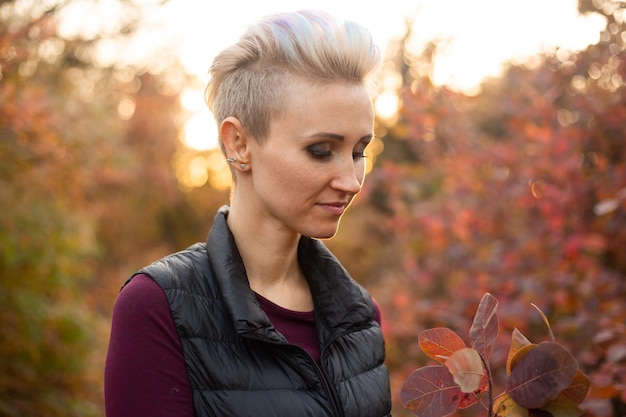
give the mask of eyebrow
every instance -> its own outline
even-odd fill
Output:
[[[324,138],[336,140],[342,142],[345,140],[345,137],[342,135],[331,133],[324,132],[320,132],[315,134],[311,135],[312,138]],[[359,138],[359,142],[367,140],[367,141],[371,141],[373,137],[373,133],[372,135],[371,133],[366,135]]]

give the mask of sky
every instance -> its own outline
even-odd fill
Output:
[[[147,6],[143,29],[123,51],[116,47],[102,53],[105,59],[134,59],[157,54],[160,49],[170,46],[175,48],[180,59],[190,73],[205,77],[213,57],[222,49],[234,42],[247,25],[267,14],[309,8],[325,10],[336,16],[357,21],[367,27],[383,51],[390,40],[403,35],[406,16],[414,19],[414,44],[417,51],[429,40],[438,38],[447,40],[447,47],[436,63],[435,72],[435,84],[446,84],[458,89],[471,89],[485,77],[497,75],[504,61],[524,59],[546,48],[557,46],[572,50],[578,50],[596,42],[605,23],[598,15],[584,17],[577,14],[577,0],[365,0],[359,1],[335,0],[170,0],[162,7],[153,7],[157,0],[134,0]],[[100,0],[96,11],[83,0],[76,0],[61,28],[69,32],[78,30],[89,31],[117,22],[115,0]]]
[[[389,40],[403,35],[406,15],[414,19],[415,48],[419,49],[427,41],[437,37],[450,41],[445,55],[441,57],[435,69],[436,83],[466,89],[476,85],[484,76],[497,75],[504,61],[526,57],[546,48],[558,46],[574,50],[581,49],[596,41],[604,24],[602,18],[580,17],[577,11],[577,0],[408,0],[363,0],[356,2],[345,0],[254,0],[243,1],[184,0],[171,0],[166,6],[152,17],[156,26],[163,25],[164,33],[169,33],[180,42],[179,55],[186,67],[194,74],[204,75],[217,52],[235,41],[246,25],[269,13],[310,8],[325,10],[336,16],[354,20],[369,28],[377,42],[384,50]]]
[[[578,16],[576,0],[363,0],[359,1],[335,0],[170,0],[162,7],[150,7],[156,0],[136,0],[147,5],[143,29],[121,50],[118,45],[104,46],[101,52],[103,61],[145,59],[158,55],[160,51],[170,46],[189,73],[197,77],[203,84],[208,78],[207,71],[215,54],[235,41],[247,25],[267,14],[308,8],[324,10],[338,17],[351,19],[367,27],[383,51],[391,40],[399,37],[405,32],[405,20],[408,16],[414,20],[412,46],[417,52],[430,40],[441,39],[447,42],[435,62],[434,83],[470,93],[475,90],[485,77],[497,76],[507,61],[521,62],[543,50],[559,47],[575,51],[598,41],[600,31],[605,27],[604,19],[596,15]],[[62,28],[69,32],[76,30],[92,30],[109,22],[115,22],[115,7],[107,8],[113,1],[101,0],[99,11],[81,9],[79,0],[78,6],[70,10]],[[183,104],[191,112],[199,112],[196,121],[190,120],[188,130],[206,131],[208,121],[200,113],[203,105],[200,89],[183,94]]]

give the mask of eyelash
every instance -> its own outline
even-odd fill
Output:
[[[354,161],[358,161],[358,160],[366,158],[366,156],[364,152],[356,152],[354,153],[353,154],[353,159]]]
[[[312,146],[306,149],[313,158],[322,160],[327,158],[332,155],[332,151],[328,150],[319,150],[316,146]],[[354,161],[358,161],[366,157],[365,152],[353,152],[352,156]]]

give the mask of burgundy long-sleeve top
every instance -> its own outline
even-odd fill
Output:
[[[163,417],[194,417],[191,386],[188,378],[181,340],[178,336],[165,293],[151,278],[145,275],[137,275],[120,293],[114,305],[110,340],[105,369],[105,404],[107,417],[133,417],[140,416]],[[320,349],[313,312],[300,312],[285,309],[256,294],[259,304],[274,326],[290,343],[302,347],[319,363]],[[375,301],[376,319],[380,324],[380,309]]]

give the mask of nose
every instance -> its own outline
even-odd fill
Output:
[[[360,192],[363,183],[365,172],[365,164],[360,161],[356,162],[352,157],[344,159],[337,163],[336,172],[335,172],[330,185],[335,189],[347,194],[355,195]]]

